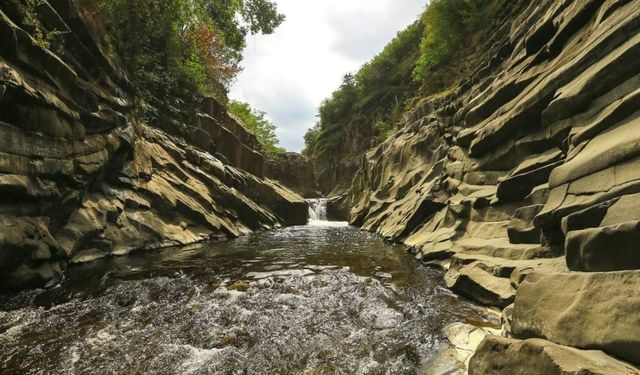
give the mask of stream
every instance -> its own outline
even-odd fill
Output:
[[[422,267],[399,246],[386,243],[376,236],[341,223],[323,221],[317,209],[309,225],[256,234],[228,241],[218,241],[186,248],[139,252],[126,257],[111,258],[68,268],[64,284],[49,290],[26,291],[16,295],[0,297],[0,374],[411,374],[424,372],[428,362],[443,345],[442,327],[453,322],[477,322],[485,319],[480,309],[451,293],[443,284],[441,271]]]

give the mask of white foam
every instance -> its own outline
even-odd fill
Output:
[[[317,220],[311,219],[308,224],[309,226],[328,227],[346,227],[350,224],[348,222],[336,221]]]
[[[170,348],[187,351],[189,354],[189,358],[184,361],[181,365],[181,370],[177,373],[189,374],[198,372],[209,365],[213,364],[214,360],[218,357],[220,352],[224,351],[224,347],[223,349],[216,348],[208,349],[197,348],[189,345],[168,345]]]

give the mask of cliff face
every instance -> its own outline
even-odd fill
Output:
[[[307,222],[307,205],[301,197],[277,183],[264,178],[264,158],[257,150],[256,138],[212,99],[194,98],[192,104],[176,98],[162,106],[142,102],[146,116],[139,115],[133,105],[132,88],[125,76],[109,59],[94,40],[72,0],[58,0],[41,3],[33,15],[22,0],[4,1],[0,13],[0,289],[51,285],[61,280],[63,267],[69,262],[82,262],[109,255],[127,253],[134,250],[187,244],[221,236],[239,236],[253,231]],[[45,43],[40,35],[56,29],[55,37]]]
[[[313,156],[313,160],[317,175],[317,182],[323,194],[327,196],[334,197],[341,195],[350,190],[353,177],[359,169],[359,165],[358,161],[375,143],[375,132],[371,129],[370,124],[364,127],[349,126],[342,136],[340,150],[329,155]]]
[[[527,374],[526,362],[546,374],[609,373],[638,373],[632,368],[608,356],[640,365],[640,254],[637,249],[640,232],[640,2],[636,0],[520,1],[512,13],[504,13],[490,26],[502,39],[482,46],[488,53],[485,63],[456,90],[425,100],[403,117],[402,129],[365,155],[351,191],[351,223],[406,244],[420,261],[444,267],[449,288],[482,304],[504,308],[505,335],[516,339],[487,338],[471,362],[471,374]]]
[[[288,187],[305,198],[318,198],[322,196],[316,183],[316,176],[313,162],[305,156],[297,153],[288,152],[286,153],[267,153],[265,161],[265,175],[269,178],[275,180]]]

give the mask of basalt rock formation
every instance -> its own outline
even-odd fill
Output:
[[[188,244],[222,236],[231,237],[284,225],[303,224],[307,222],[307,205],[301,197],[279,184],[264,177],[264,158],[259,149],[257,140],[214,99],[197,97],[186,100],[175,97],[170,104],[159,105],[152,100],[134,105],[133,89],[125,75],[104,53],[71,0],[58,0],[39,3],[37,19],[25,17],[25,1],[6,0],[0,10],[0,289],[52,285],[61,280],[63,269],[68,262],[84,262],[100,257],[123,254],[136,250]],[[55,29],[58,35],[46,44],[36,36]],[[144,107],[144,117],[137,112]]]
[[[318,198],[322,196],[316,183],[316,177],[313,162],[305,156],[294,152],[289,152],[285,153],[267,153],[265,160],[265,175],[272,180],[276,180],[288,187],[295,192],[306,198]]]
[[[471,374],[614,374],[635,374],[640,363],[640,253],[637,246],[640,230],[640,0],[521,0],[512,2],[491,23],[491,38],[478,50],[487,51],[485,63],[455,90],[425,99],[405,115],[400,130],[364,156],[350,193],[352,223],[407,245],[419,261],[447,269],[446,283],[455,291],[482,304],[505,308],[505,338],[487,337],[471,361]]]

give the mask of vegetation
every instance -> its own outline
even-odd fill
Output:
[[[366,136],[379,139],[385,137],[393,130],[393,125],[401,115],[400,106],[415,90],[412,78],[414,63],[418,56],[423,27],[422,21],[418,20],[395,37],[382,52],[361,68],[355,75],[346,74],[339,89],[323,102],[319,110],[320,121],[316,127],[308,131],[305,136],[306,148],[305,152],[316,156],[323,155],[339,157],[345,144],[342,132],[349,126],[360,127],[354,130]]]
[[[249,104],[232,100],[229,104],[229,111],[239,118],[256,136],[267,152],[278,153],[284,152],[285,150],[277,145],[279,142],[276,135],[276,131],[277,127],[270,121],[266,117],[266,113],[265,112],[253,109]]]
[[[443,91],[452,85],[472,67],[474,60],[467,58],[473,51],[472,45],[482,25],[480,21],[488,17],[506,0],[431,0],[419,19],[395,37],[382,52],[365,65],[354,75],[346,75],[339,89],[323,102],[319,110],[319,123],[305,134],[306,154],[323,162],[326,168],[358,155],[376,143],[380,143],[393,132],[403,113],[417,98]],[[357,140],[347,144],[344,139]]]
[[[159,104],[172,103],[176,98],[188,98],[194,93],[213,96],[224,104],[252,130],[267,150],[273,152],[281,151],[275,133],[276,126],[267,120],[264,112],[254,110],[246,103],[228,103],[227,94],[229,87],[239,70],[247,35],[256,33],[271,34],[285,19],[272,0],[79,0],[84,17],[97,37],[103,38],[112,58],[119,62],[125,69],[139,96]],[[26,0],[34,7],[43,0]]]
[[[416,63],[414,78],[417,82],[424,82],[427,72],[450,60],[452,55],[458,47],[464,45],[465,37],[476,30],[481,19],[486,15],[484,11],[489,3],[496,2],[493,0],[432,0],[421,17],[424,28],[422,40],[420,44],[420,57]]]
[[[245,38],[248,33],[271,33],[284,21],[284,16],[278,13],[275,4],[269,0],[82,0],[84,9],[96,9],[101,18],[102,28],[113,56],[126,68],[136,86],[156,92],[171,90],[194,90],[224,99],[229,85],[239,70],[242,51],[245,45]]]
[[[57,30],[46,30],[42,28],[38,18],[38,8],[44,5],[45,0],[25,0],[24,3],[25,8],[24,25],[30,28],[30,32],[36,44],[42,48],[51,49],[51,42],[57,37],[65,33],[65,32]]]

